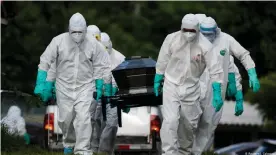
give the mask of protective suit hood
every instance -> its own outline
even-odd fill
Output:
[[[108,34],[104,32],[102,33],[101,34],[101,41],[102,43],[106,48],[109,54],[111,54],[112,50],[112,43],[110,38]]]
[[[194,41],[197,37],[199,32],[199,22],[197,18],[194,14],[186,14],[183,18],[182,20],[181,29],[183,33],[183,36],[186,41],[190,42]],[[196,32],[187,32],[184,30],[193,30]]]
[[[8,129],[8,132],[11,134],[17,134],[21,136],[25,134],[26,133],[25,122],[24,118],[21,115],[21,109],[17,106],[11,106],[8,111],[6,116],[1,120],[1,124],[5,125]]]
[[[99,28],[95,25],[89,25],[87,28],[87,33],[88,31],[89,35],[91,35],[97,39],[99,41],[101,41],[101,32]]]
[[[17,106],[11,106],[9,110],[8,111],[7,116],[16,116],[20,117],[21,115],[21,109]]]
[[[84,40],[86,33],[86,22],[83,16],[79,13],[75,13],[74,16],[73,14],[69,21],[69,32],[72,39],[72,40],[78,44],[79,44]]]
[[[209,41],[213,43],[216,38],[218,34],[217,31],[218,33],[218,27],[216,22],[212,17],[208,17],[204,19],[200,24],[200,31]]]
[[[195,14],[196,18],[198,19],[199,23],[203,23],[201,22],[206,18],[208,17],[204,14]]]

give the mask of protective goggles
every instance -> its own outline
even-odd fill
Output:
[[[182,31],[183,33],[188,32],[196,33],[196,30],[195,29],[191,29],[183,28]]]
[[[101,39],[100,35],[95,35],[95,38],[99,41],[101,41]]]
[[[207,34],[208,33],[215,33],[217,29],[217,26],[211,27],[209,28],[200,26],[200,32]]]
[[[73,31],[71,32],[72,34],[79,33],[80,34],[84,32],[81,31]]]

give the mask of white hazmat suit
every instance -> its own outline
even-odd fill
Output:
[[[98,153],[105,153],[109,155],[112,155],[114,149],[116,136],[118,128],[118,124],[117,107],[115,107],[111,108],[110,104],[106,104],[106,122],[102,122],[101,125],[101,130],[98,134],[97,139],[92,141],[92,145],[94,144],[98,144]],[[111,70],[115,69],[116,67],[124,61],[125,57],[124,55],[112,48],[112,43],[110,38],[108,34],[106,33],[101,33],[101,42],[105,47],[106,49],[109,54],[111,62],[110,66]],[[103,121],[102,117],[102,113],[97,113],[96,116],[98,121],[99,119]],[[112,83],[113,87],[117,87],[116,83],[112,75]],[[93,141],[97,142],[93,144]],[[100,112],[102,111],[97,111]]]
[[[81,14],[77,13],[70,18],[69,25],[69,32],[61,34],[53,38],[51,42],[41,56],[40,59],[39,69],[47,72],[49,69],[52,63],[56,62],[56,91],[57,103],[59,110],[58,124],[62,131],[63,135],[63,144],[65,148],[70,148],[74,147],[74,153],[76,154],[91,155],[92,152],[90,142],[92,131],[90,109],[93,98],[93,91],[95,91],[95,86],[94,81],[97,79],[103,79],[103,73],[105,70],[109,70],[108,64],[109,60],[104,53],[105,49],[97,42],[95,38],[89,37],[86,34],[86,22],[84,18]],[[112,79],[105,78],[106,83]]]
[[[2,118],[1,123],[3,125],[7,127],[9,135],[10,134],[15,134],[21,136],[23,136],[26,132],[25,121],[23,117],[21,115],[21,109],[17,106],[11,106],[8,111],[6,116]]]
[[[235,73],[236,82],[237,90],[241,90],[242,88],[241,83],[240,85],[241,77],[237,67],[235,66],[233,57],[230,55],[232,55],[239,59],[243,65],[247,70],[251,68],[255,68],[255,64],[250,56],[250,53],[239,44],[234,38],[227,34],[222,32],[217,26],[216,21],[209,16],[202,21],[201,25],[202,27],[201,32],[207,33],[206,37],[212,42],[212,49],[210,52],[214,53],[220,57],[217,65],[223,66],[224,77],[222,91],[222,97],[224,101],[226,92],[228,79],[228,73]],[[212,96],[211,85],[209,80],[208,72],[204,72],[208,74],[202,76],[201,79],[203,81],[202,92],[202,97],[201,103],[203,111],[203,115],[201,116],[201,120],[199,124],[199,127],[197,131],[196,138],[193,148],[193,152],[197,154],[201,154],[205,150],[209,148],[210,142],[213,138],[214,132],[220,120],[222,112],[222,108],[217,114],[212,107]],[[208,35],[208,33],[212,34],[212,28],[215,31],[214,35]],[[206,27],[210,29],[203,29]]]
[[[210,77],[208,71],[206,69],[200,78],[201,92],[200,101],[200,105],[203,113],[202,114],[199,121],[198,128],[196,131],[195,141],[193,145],[193,153],[197,155],[203,154],[202,153],[202,152],[207,150],[209,146],[208,145],[220,120],[222,113],[222,108],[219,112],[215,112],[215,110],[212,105],[212,95],[213,97],[212,87],[210,81]],[[225,55],[224,58],[224,62],[223,66],[224,70],[224,77],[226,77],[226,81],[224,81],[225,85],[223,85],[222,91],[223,95],[222,96],[223,100],[225,99],[226,89],[227,85],[226,84],[228,80],[228,72],[231,73],[235,73],[236,82],[237,90],[242,90],[241,80],[241,76],[238,69],[234,63],[234,59],[231,55],[229,60],[228,61],[229,56]]]
[[[102,121],[102,109],[101,100],[99,101],[93,101],[90,111],[91,112],[91,116],[92,130],[91,144],[93,152],[98,152],[99,148],[100,138],[105,122]],[[91,37],[96,38],[99,44],[105,49],[104,53],[109,60],[110,62],[110,57],[108,52],[106,50],[105,46],[102,44],[101,39],[101,32],[99,28],[95,25],[89,25],[87,28],[87,32],[90,38]],[[108,77],[111,76],[111,67],[110,70],[104,73],[104,77]],[[110,82],[112,82],[111,80]]]
[[[205,69],[206,65],[210,72],[210,76],[213,82],[222,83],[223,79],[223,71],[221,66],[216,65],[217,58],[211,55],[213,53],[208,52],[212,46],[210,42],[201,34],[199,32],[198,21],[194,14],[186,14],[182,20],[181,30],[167,35],[160,50],[156,66],[156,74],[160,74],[165,76],[163,91],[163,104],[161,109],[163,118],[163,121],[160,133],[162,142],[162,155],[187,155],[191,154],[195,131],[196,131],[199,118],[202,112],[200,106],[199,100],[200,96],[200,86],[199,79]]]

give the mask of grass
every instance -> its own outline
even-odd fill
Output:
[[[1,125],[1,155],[63,155],[63,152],[50,152],[37,146],[33,145],[26,145],[24,141],[23,137],[18,136],[15,134],[9,134],[7,129],[5,126]]]

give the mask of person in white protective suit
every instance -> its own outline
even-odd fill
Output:
[[[56,80],[55,84],[56,88],[56,94],[57,104],[59,109],[58,124],[62,131],[63,137],[64,155],[72,154],[74,149],[74,154],[91,155],[92,153],[91,145],[90,143],[92,132],[90,108],[93,101],[93,92],[96,91],[97,95],[96,99],[99,100],[103,93],[103,83],[111,83],[111,77],[104,77],[104,72],[110,70],[109,65],[110,62],[108,56],[104,54],[105,50],[103,46],[98,43],[95,38],[90,37],[86,34],[87,30],[86,22],[84,18],[80,13],[76,13],[69,19],[69,32],[64,33],[54,37],[42,55],[41,54],[36,84],[34,92],[35,94],[40,96],[44,102],[47,102],[52,96],[53,81],[47,81],[47,73],[50,67],[54,63],[56,63]]]
[[[206,69],[200,78],[201,91],[200,102],[200,103],[202,111],[203,112],[200,118],[198,126],[198,129],[196,130],[195,141],[193,145],[193,150],[192,152],[196,155],[200,155],[204,152],[202,151],[207,151],[210,147],[214,133],[214,132],[216,128],[219,123],[222,113],[222,108],[220,111],[216,112],[212,105],[212,95],[209,72]],[[224,77],[227,77],[227,74],[231,73],[235,73],[235,78],[237,91],[242,91],[241,78],[241,76],[238,69],[234,63],[234,60],[232,56],[230,56],[230,62],[226,62],[228,61],[226,57],[225,58],[225,63],[223,64],[224,70]],[[240,97],[236,96],[236,108],[235,115],[239,116],[240,115],[242,114],[243,110],[243,98],[238,98]],[[225,99],[226,89],[227,84],[223,86],[225,87],[222,90],[223,95],[222,96],[223,100]],[[227,80],[223,82],[227,83]],[[228,67],[227,69],[227,65],[228,63]]]
[[[211,52],[208,52],[212,46],[210,42],[199,32],[199,22],[194,14],[188,14],[183,17],[182,21],[181,30],[167,35],[160,50],[156,66],[156,73],[154,81],[154,91],[157,97],[158,96],[161,88],[161,83],[164,78],[163,97],[163,104],[161,110],[163,118],[162,126],[160,132],[162,144],[162,155],[187,155],[191,154],[195,131],[196,131],[199,118],[202,112],[200,106],[199,100],[200,96],[200,86],[199,79],[206,67],[209,71],[212,83],[214,94],[214,108],[219,109],[222,104],[221,89],[223,78],[223,71],[221,66],[216,65],[218,58],[213,56]]]
[[[225,84],[222,89],[223,95],[223,100],[225,99],[226,89],[229,96],[235,96],[236,100],[235,115],[238,116],[242,114],[243,110],[243,100],[242,87],[240,84],[241,75],[240,77],[237,67],[234,64],[233,55],[239,59],[247,70],[249,77],[250,87],[253,87],[253,91],[256,92],[258,91],[260,87],[255,70],[255,65],[251,57],[249,52],[242,47],[234,38],[227,34],[220,31],[214,19],[210,17],[204,19],[200,25],[200,30],[203,34],[213,45],[211,52],[221,56],[220,62],[219,60],[217,64],[223,66],[224,76],[224,83],[228,83],[228,88]],[[203,107],[203,114],[197,131],[196,138],[193,148],[193,152],[197,154],[201,154],[205,150],[209,149],[212,140],[214,135],[214,132],[221,118],[222,110],[218,111],[214,110],[211,105],[212,98],[212,91],[209,90],[211,86],[208,82],[208,75],[206,76],[202,76],[203,85],[208,86],[205,89],[206,93],[204,93],[204,86],[203,89],[203,93],[201,94],[206,94],[205,97],[206,98],[202,97],[201,103]]]
[[[102,109],[101,100],[97,101],[99,102],[95,101],[93,102],[91,108],[91,115],[92,131],[91,144],[94,155],[95,154],[97,153],[99,148],[100,136],[102,132],[105,122],[103,122],[102,117]],[[106,49],[104,45],[102,44],[101,39],[101,32],[99,28],[95,25],[89,25],[87,28],[87,32],[90,37],[96,38],[97,41],[102,45],[104,49]],[[107,51],[105,50],[104,54],[110,59],[110,57]],[[105,76],[111,75],[111,73],[109,71]],[[110,84],[106,84],[105,86],[110,86]]]
[[[100,132],[98,132],[96,137],[92,137],[92,147],[96,149],[92,151],[99,153],[97,154],[106,155],[112,155],[114,149],[116,136],[118,128],[118,123],[117,108],[115,107],[111,107],[109,103],[106,106],[106,114],[107,118],[106,122],[103,122],[102,112],[101,109],[97,109],[96,116],[96,120],[101,120]],[[102,34],[101,32],[101,42],[105,47],[110,57],[110,67],[112,71],[114,69],[125,60],[125,56],[116,50],[112,48],[112,43],[110,38],[108,34],[103,32]],[[112,87],[112,95],[114,95],[118,90],[116,83],[112,75],[112,85],[105,85],[105,87]],[[109,96],[109,94],[104,94],[105,96]]]
[[[21,109],[17,106],[11,106],[8,111],[6,116],[2,118],[1,123],[1,125],[5,126],[7,129],[9,134],[14,135],[18,135],[24,137],[25,142],[26,144],[30,144],[30,137],[26,130],[25,120],[24,119],[21,115]]]

